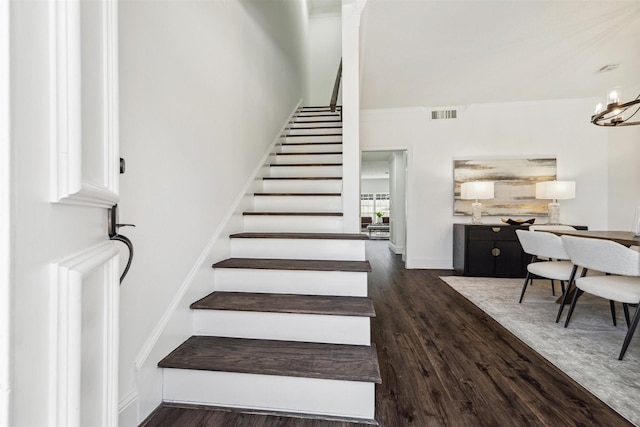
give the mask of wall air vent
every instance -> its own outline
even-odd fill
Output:
[[[432,111],[431,115],[433,120],[442,119],[456,119],[457,117],[457,110],[440,110],[436,111]]]

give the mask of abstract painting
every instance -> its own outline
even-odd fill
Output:
[[[494,181],[494,199],[481,200],[484,215],[546,215],[548,200],[540,200],[535,198],[535,186],[536,182],[556,180],[556,158],[534,158],[532,159],[496,159],[454,160],[454,215],[470,215],[472,200],[460,200],[461,183],[471,181]]]

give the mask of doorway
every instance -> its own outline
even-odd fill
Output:
[[[402,259],[406,262],[406,239],[407,167],[407,150],[384,150],[382,151],[365,151],[361,152],[360,204],[361,232],[366,233],[373,239],[387,239],[389,247],[394,253],[402,255]]]

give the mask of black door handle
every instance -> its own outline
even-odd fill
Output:
[[[120,282],[121,284],[128,272],[132,262],[134,251],[133,245],[131,241],[128,237],[119,234],[119,228],[128,226],[135,227],[135,224],[122,224],[118,223],[118,204],[109,209],[108,222],[108,233],[110,240],[114,240],[122,242],[126,245],[129,251],[129,255],[127,263],[123,272],[120,277]]]

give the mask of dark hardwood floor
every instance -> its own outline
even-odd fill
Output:
[[[367,257],[373,269],[369,276],[370,297],[374,300],[377,317],[372,319],[372,341],[377,345],[382,381],[376,388],[376,419],[383,427],[420,426],[623,426],[632,425],[532,350],[479,309],[440,280],[438,276],[454,274],[445,270],[405,270],[402,261],[388,250],[386,241],[369,241],[367,245]],[[362,426],[357,424],[241,413],[230,411],[165,406],[158,409],[145,426],[161,427],[170,426],[333,427]]]

